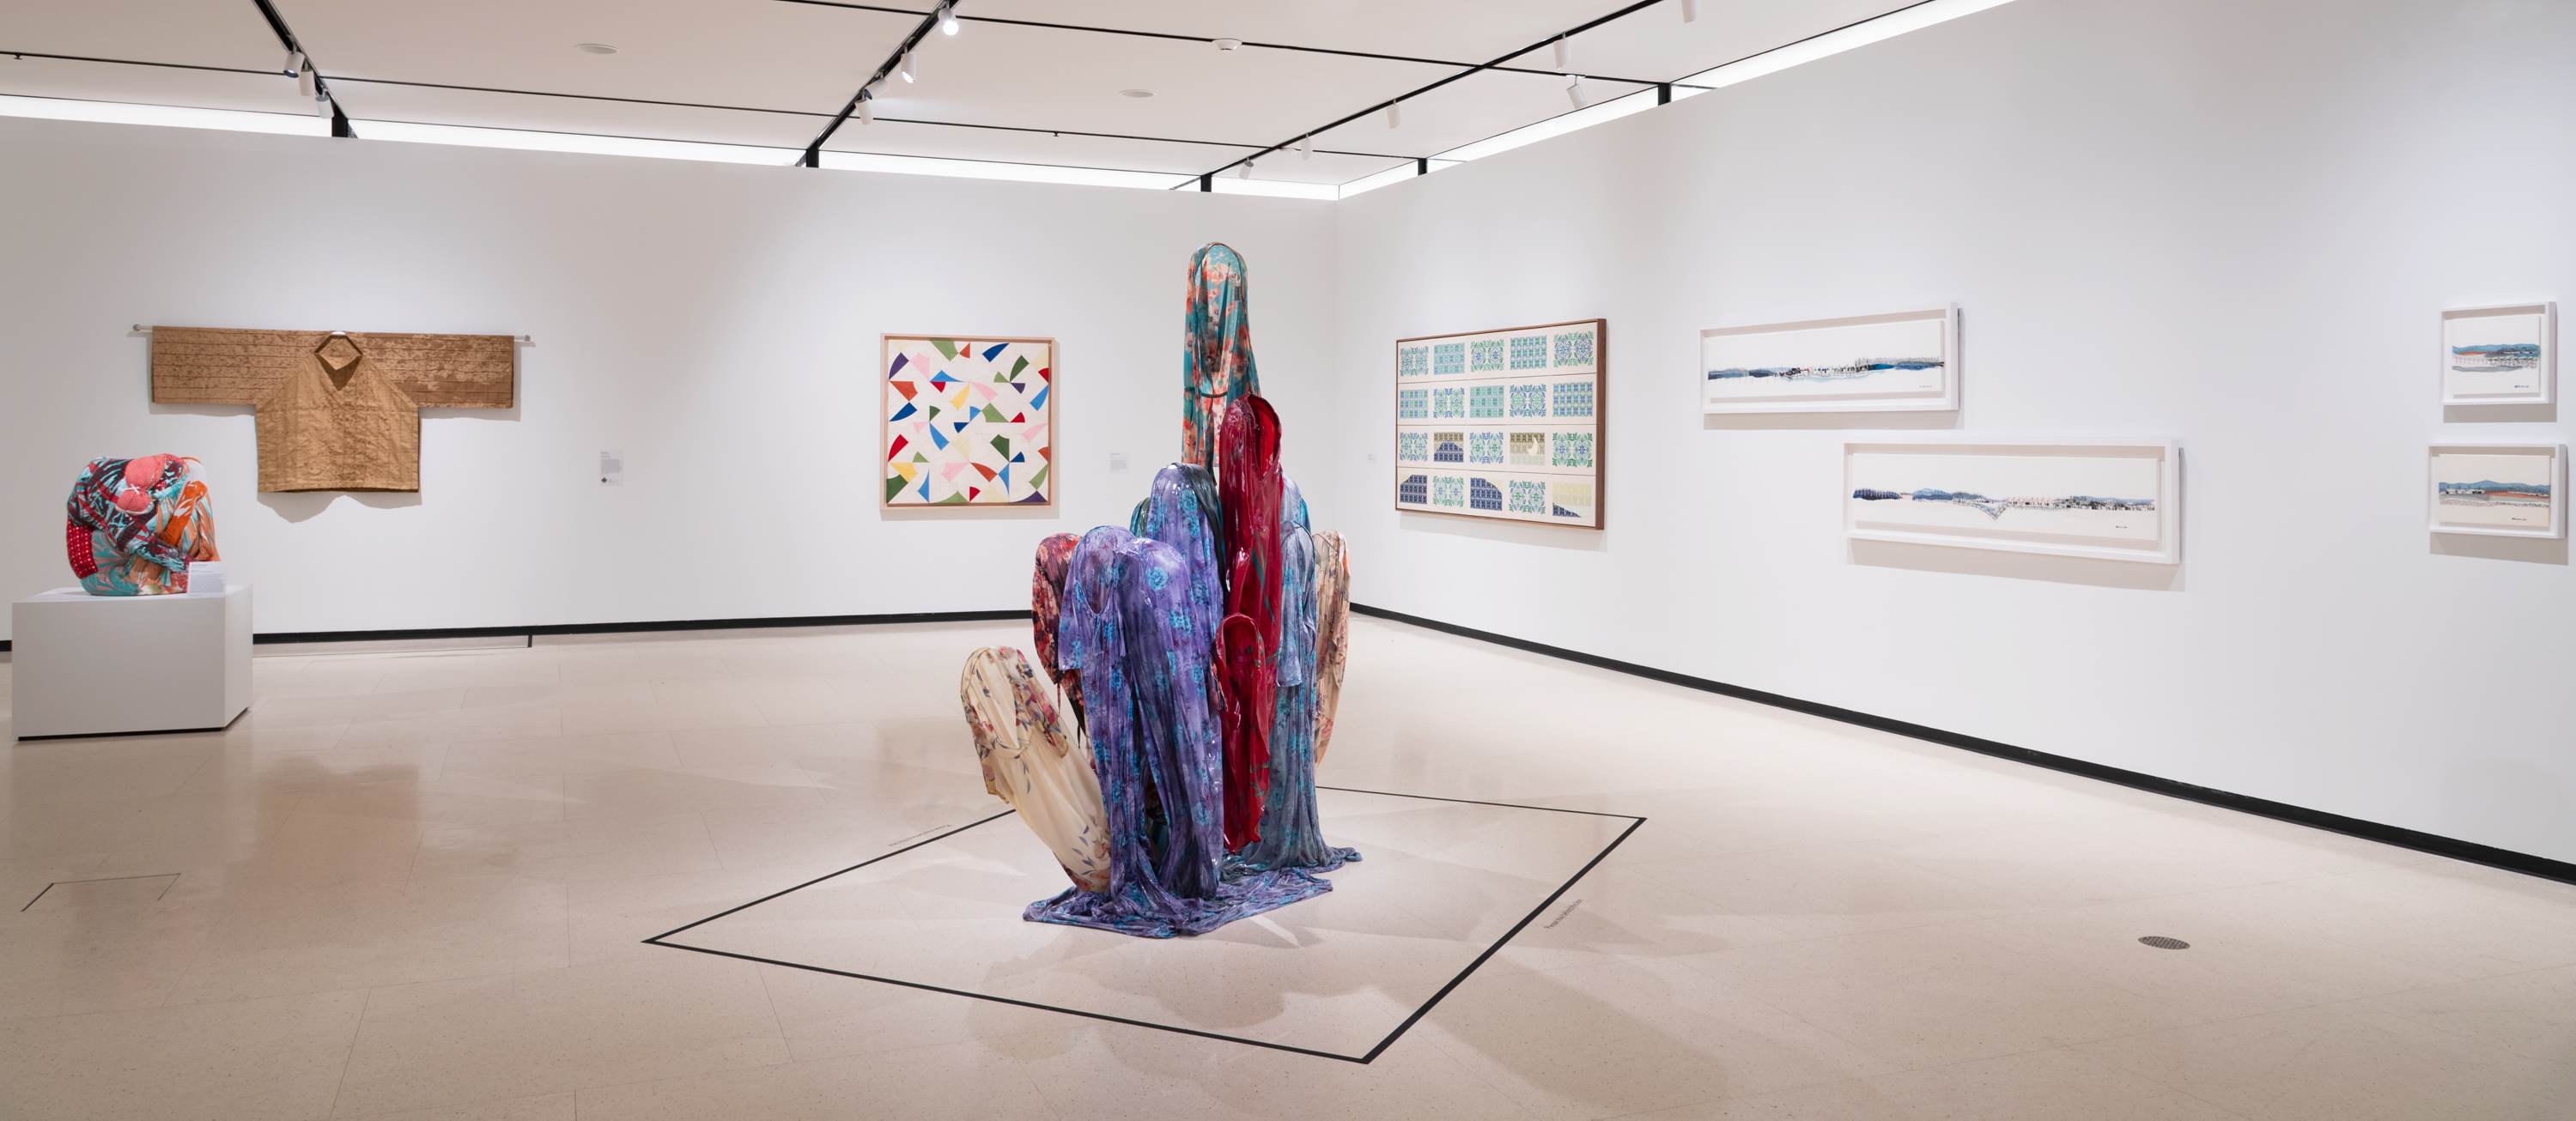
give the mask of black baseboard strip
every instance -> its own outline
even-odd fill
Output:
[[[2138,789],[2556,881],[2576,884],[2576,864],[2201,786],[1782,695],[1765,692],[1384,609],[1353,603],[1352,612],[1712,693]]]
[[[1030,610],[1007,610],[657,621],[360,631],[282,632],[254,634],[253,644],[350,642],[461,638],[633,633],[669,631],[749,629],[919,623],[1026,620],[1031,617]]]

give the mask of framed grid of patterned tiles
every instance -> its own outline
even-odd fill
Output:
[[[1395,504],[1400,511],[1522,521],[1597,529],[1602,526],[1603,450],[1600,437],[1606,363],[1606,319],[1593,319],[1520,328],[1397,340]]]

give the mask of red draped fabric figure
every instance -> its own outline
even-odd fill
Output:
[[[1081,540],[1077,535],[1057,534],[1043,539],[1037,548],[1032,583],[1033,639],[1040,667],[1059,686],[1079,728],[1084,720],[1084,707],[1077,672],[1060,669],[1057,656],[1058,632],[1062,593],[1070,558]]]
[[[1278,461],[1279,423],[1273,407],[1253,393],[1230,402],[1218,435],[1219,490],[1230,554],[1218,567],[1227,574],[1226,613],[1217,637],[1217,671],[1220,679],[1224,752],[1224,835],[1230,853],[1257,839],[1268,781],[1270,727],[1274,705],[1275,666],[1271,662],[1280,645],[1280,510],[1282,486]]]

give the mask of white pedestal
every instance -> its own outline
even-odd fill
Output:
[[[18,738],[223,728],[248,707],[251,697],[252,587],[233,584],[221,595],[90,596],[77,587],[54,590],[13,604],[13,731]]]

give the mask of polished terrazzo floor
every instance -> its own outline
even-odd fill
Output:
[[[979,644],[1027,645],[1024,625],[993,624],[664,635],[465,649],[261,657],[255,708],[226,733],[11,744],[0,787],[0,1115],[13,1119],[397,1117],[429,1119],[1334,1117],[1931,1119],[2570,1118],[2576,1098],[2576,888],[2091,782],[1379,621],[1359,619],[1339,738],[1322,772],[1330,786],[1646,816],[1646,823],[1368,1065],[643,944],[643,939],[989,815],[955,697],[956,666]],[[1256,1027],[1306,1008],[1415,1007],[1437,987],[1407,963],[1523,917],[1541,859],[1514,855],[1510,830],[1376,833],[1407,858],[1335,872],[1347,896],[1212,940],[1199,986],[1119,992],[1126,1005]],[[956,900],[995,901],[1027,879],[1000,848],[929,859],[871,912],[793,914],[807,943],[832,944],[855,921],[905,946],[994,946],[980,976],[1054,985],[1128,947],[959,931]],[[1150,947],[1187,969],[1191,941]],[[2187,951],[2141,946],[2145,934],[2186,939]],[[1362,892],[1373,870],[1405,890]]]

